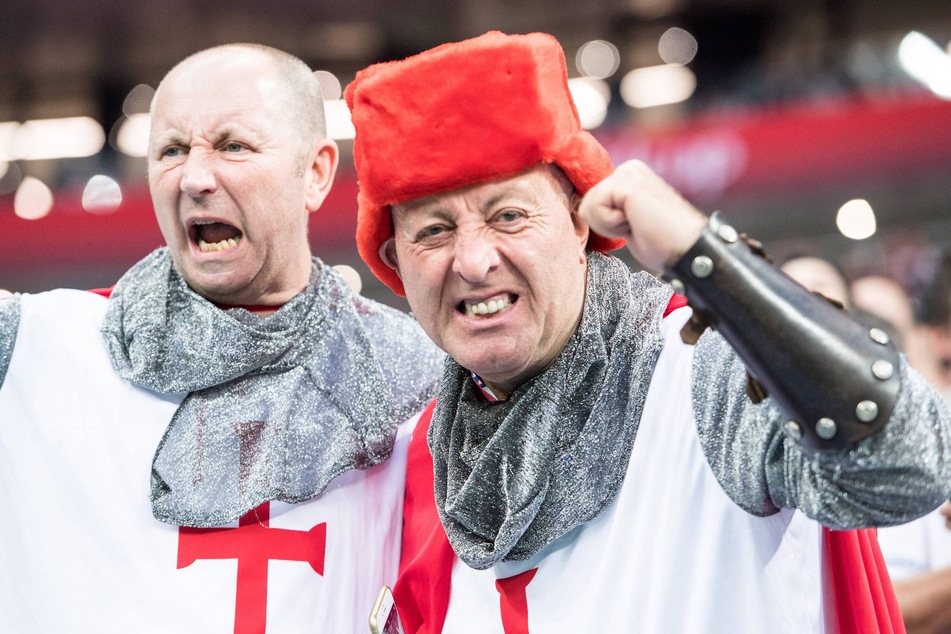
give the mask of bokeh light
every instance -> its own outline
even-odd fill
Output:
[[[145,84],[138,84],[129,92],[124,101],[122,107],[122,113],[128,117],[135,115],[149,112],[151,104],[155,91],[152,87]]]
[[[610,99],[610,90],[606,82],[598,79],[580,78],[569,79],[569,89],[578,112],[582,127],[588,130],[594,129],[601,125],[605,120]]]
[[[349,109],[343,99],[324,101],[327,129],[327,134],[328,138],[336,140],[351,139],[355,138],[355,130],[353,126]]]
[[[23,179],[14,196],[14,214],[25,220],[35,220],[48,215],[54,205],[54,195],[48,186],[35,177],[28,176]]]
[[[854,199],[845,203],[839,210],[836,217],[836,224],[840,232],[845,236],[854,240],[864,240],[875,234],[877,228],[875,214],[869,203],[863,199]]]
[[[104,175],[95,175],[88,182],[83,192],[82,199],[82,206],[87,212],[98,214],[106,214],[114,212],[122,202],[122,194],[120,185],[113,179]]]
[[[337,100],[341,98],[342,94],[342,90],[340,81],[335,75],[328,71],[322,70],[317,70],[314,74],[320,85],[323,98],[325,101],[332,100]]]
[[[84,157],[97,154],[105,143],[106,137],[102,125],[88,116],[55,119],[31,120],[21,124],[14,135],[12,151],[13,158],[24,160],[35,160]]]
[[[150,115],[147,113],[131,114],[120,120],[115,142],[118,149],[126,155],[134,157],[147,157],[150,127]]]
[[[611,43],[603,40],[595,40],[588,42],[581,46],[576,55],[576,67],[583,76],[598,79],[605,79],[613,75],[619,67],[620,57],[617,47]]]
[[[350,286],[354,293],[360,293],[362,286],[362,279],[358,271],[352,267],[344,264],[340,264],[332,266]]]
[[[620,87],[620,94],[625,103],[634,108],[645,108],[662,105],[677,103],[684,101],[692,95],[696,87],[696,78],[692,71],[683,66],[671,65],[663,65],[636,69],[629,72],[623,77]]]
[[[908,74],[923,84],[936,95],[944,99],[951,99],[951,56],[932,40],[921,33],[912,31],[903,38],[899,46],[898,53],[899,63]]]
[[[0,161],[7,163],[15,159],[13,152],[13,144],[16,133],[20,126],[18,122],[11,121],[7,122],[0,122]]]
[[[677,65],[685,65],[692,61],[698,50],[698,44],[694,36],[684,29],[676,27],[672,27],[665,32],[661,37],[659,41],[658,48],[659,54],[665,63]]]

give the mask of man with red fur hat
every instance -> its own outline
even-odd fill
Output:
[[[338,148],[326,135],[320,85],[305,62],[278,50],[256,45],[229,45],[198,52],[172,69],[159,86],[152,105],[148,168],[150,190],[166,246],[155,251],[123,275],[108,300],[94,293],[65,289],[0,299],[0,537],[0,632],[23,634],[41,632],[199,632],[203,633],[354,632],[364,628],[378,588],[396,577],[407,442],[413,423],[434,393],[443,357],[409,316],[361,297],[330,267],[311,255],[306,224],[332,188]]]
[[[580,125],[569,95],[563,52],[551,36],[490,34],[363,70],[345,92],[356,129],[355,157],[360,185],[358,243],[362,256],[385,284],[406,297],[425,332],[450,355],[435,407],[420,421],[411,444],[400,579],[395,588],[396,603],[408,632],[783,632],[890,631],[902,628],[872,532],[828,531],[897,523],[925,513],[948,497],[951,416],[939,397],[907,364],[881,331],[864,328],[773,269],[750,242],[716,216],[707,219],[641,162],[613,168],[605,151]],[[620,246],[619,237],[644,266],[664,273],[669,285],[599,252]]]

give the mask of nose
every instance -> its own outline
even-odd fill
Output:
[[[454,257],[452,271],[470,283],[479,283],[484,281],[489,274],[499,266],[500,256],[496,246],[488,235],[481,231],[473,231],[469,232],[459,232],[456,237]]]
[[[180,186],[182,192],[193,198],[198,198],[216,191],[217,183],[214,172],[210,163],[210,157],[196,148],[191,151],[182,165],[182,174]]]

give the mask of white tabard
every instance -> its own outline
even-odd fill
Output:
[[[444,629],[445,633],[515,634],[555,632],[728,633],[805,633],[825,631],[822,592],[821,526],[800,513],[787,509],[767,517],[754,517],[732,502],[718,483],[701,449],[691,408],[690,377],[694,348],[681,343],[679,332],[691,311],[679,308],[662,322],[666,341],[652,379],[625,480],[615,500],[598,518],[576,529],[526,562],[507,562],[479,572],[456,560],[452,568],[450,601]]]
[[[0,390],[0,504],[6,520],[0,523],[0,632],[91,633],[169,632],[242,633],[363,632],[380,586],[393,583],[396,574],[407,442],[418,415],[401,425],[394,456],[386,463],[366,471],[352,471],[334,479],[322,495],[303,504],[265,503],[232,525],[219,529],[180,529],[153,519],[150,502],[150,468],[157,445],[184,395],[162,395],[133,386],[115,374],[98,330],[108,301],[82,291],[57,291],[23,296],[20,326],[9,371]]]

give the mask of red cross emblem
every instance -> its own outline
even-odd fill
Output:
[[[500,594],[500,605],[503,628],[504,634],[529,634],[528,620],[527,587],[534,577],[538,569],[534,568],[514,576],[496,580],[496,588]]]
[[[306,531],[269,528],[269,502],[265,502],[241,517],[237,528],[180,528],[177,568],[187,567],[199,559],[238,559],[234,634],[261,634],[265,633],[266,619],[268,563],[271,559],[307,562],[317,574],[323,575],[326,544],[326,523],[321,523]]]

